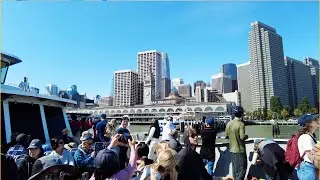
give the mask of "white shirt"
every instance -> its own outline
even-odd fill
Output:
[[[57,152],[53,150],[50,154],[50,155],[57,156],[61,160],[63,164],[68,165],[70,165],[75,166],[74,159],[69,151],[64,149],[62,153],[62,156],[60,156]]]
[[[156,129],[155,127],[151,127],[150,131],[149,132],[148,136],[145,142],[147,142],[151,140],[152,139]]]
[[[166,124],[163,128],[162,136],[162,140],[170,140],[170,138],[171,138],[169,134],[170,134],[171,130],[175,129],[173,128],[175,127],[171,124],[173,123],[169,121],[168,120]]]
[[[303,154],[306,150],[312,150],[315,146],[316,145],[312,137],[308,134],[304,134],[300,136],[298,140],[298,147],[300,155],[301,158]],[[305,155],[303,159],[308,162],[312,163],[313,162],[309,159],[308,155]]]

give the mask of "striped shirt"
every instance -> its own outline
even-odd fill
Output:
[[[14,158],[20,155],[26,155],[28,152],[28,150],[24,147],[21,145],[16,145],[14,146],[9,148],[8,152],[7,150],[7,155],[12,156]]]

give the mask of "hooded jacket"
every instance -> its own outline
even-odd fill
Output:
[[[187,180],[185,179],[192,180],[212,180],[212,178],[207,172],[207,171],[204,166],[203,161],[200,156],[196,151],[191,148],[191,145],[188,136],[187,131],[186,131],[183,136],[185,147],[185,148],[181,150],[178,154],[179,159],[178,162],[179,169],[178,176],[178,180]]]
[[[28,155],[26,155],[24,159],[20,162],[19,163],[17,166],[18,168],[18,172],[19,180],[27,180],[30,176],[31,178],[33,165],[37,159],[32,158]],[[40,157],[44,156],[43,150],[41,150],[41,152],[38,158],[42,158]]]

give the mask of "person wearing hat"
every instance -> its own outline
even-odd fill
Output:
[[[109,139],[104,137],[105,129],[108,122],[106,118],[106,114],[101,114],[101,121],[97,124],[95,128],[96,128],[97,141],[100,142],[108,142]]]
[[[81,173],[85,172],[88,169],[93,168],[94,164],[94,159],[95,153],[91,148],[93,142],[93,138],[91,133],[88,131],[84,131],[80,139],[82,143],[79,146],[74,155],[75,162],[77,167],[79,168]]]
[[[16,142],[17,144],[12,147],[10,147],[7,153],[7,155],[9,155],[13,157],[15,159],[20,158],[18,157],[23,156],[27,154],[28,154],[28,152],[27,148],[29,144],[29,142],[30,136],[27,135],[23,133],[20,133],[16,138]]]
[[[35,162],[32,169],[32,176],[28,179],[31,180],[41,180],[48,179],[57,180],[64,179],[65,176],[71,176],[75,174],[76,170],[74,166],[63,164],[61,160],[58,157],[54,156],[43,156],[35,161]]]
[[[290,166],[289,165],[285,160],[285,150],[282,148],[275,142],[271,139],[256,139],[254,142],[254,152],[258,153],[258,164],[262,165],[262,168],[265,173],[267,177],[267,179],[289,179]]]
[[[99,151],[96,157],[95,164],[95,171],[94,175],[89,179],[92,180],[103,180],[107,179],[122,180],[129,180],[132,176],[137,167],[137,155],[135,141],[128,140],[128,146],[129,146],[131,150],[130,154],[130,158],[128,166],[124,168],[126,169],[121,170],[119,156],[119,151],[117,147],[122,144],[119,142],[119,138],[123,135],[119,134],[116,134],[116,135],[112,137],[110,145],[105,149]]]
[[[44,152],[42,148],[42,144],[40,140],[38,139],[33,139],[27,149],[28,149],[28,153],[23,160],[21,160],[17,166],[18,168],[19,179],[24,180],[28,179],[31,175],[32,173],[32,169],[33,165],[37,159],[42,157],[43,155],[44,157]]]
[[[233,110],[234,119],[233,120],[228,122],[226,129],[226,136],[229,140],[230,152],[232,165],[233,175],[235,179],[236,180],[243,180],[245,177],[247,169],[247,157],[245,147],[245,140],[249,138],[248,137],[245,133],[245,125],[242,118],[243,118],[244,110],[241,106],[235,106]]]
[[[173,129],[173,131],[172,129],[170,133],[169,136],[170,134],[170,139],[168,143],[169,143],[169,147],[176,151],[178,153],[182,148],[182,146],[178,140],[177,140],[179,136],[179,134],[177,130]]]
[[[316,146],[317,141],[314,134],[319,127],[319,115],[315,114],[307,114],[298,118],[298,124],[303,127],[299,131],[298,148],[300,155],[303,159],[303,162],[299,165],[301,166],[297,169],[297,173],[299,180],[318,180],[318,175],[317,173],[318,169],[313,161],[313,158],[311,153],[312,149]]]
[[[167,122],[166,123],[164,127],[163,126],[162,137],[162,141],[169,141],[170,139],[170,135],[169,135],[171,131],[171,130],[175,129],[174,125],[173,124],[173,120],[172,116],[166,116],[165,118]]]
[[[210,176],[211,175],[212,177],[213,173],[213,169],[215,158],[215,144],[217,133],[216,129],[214,127],[214,122],[215,124],[214,118],[207,118],[205,121],[205,127],[200,131],[202,142],[202,146],[200,151],[200,155],[203,160],[204,160],[204,164],[207,165],[207,170]]]

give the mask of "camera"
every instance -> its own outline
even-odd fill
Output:
[[[132,141],[132,138],[130,134],[129,133],[126,133],[122,134],[122,136],[117,140],[120,142],[127,144],[129,139]]]

